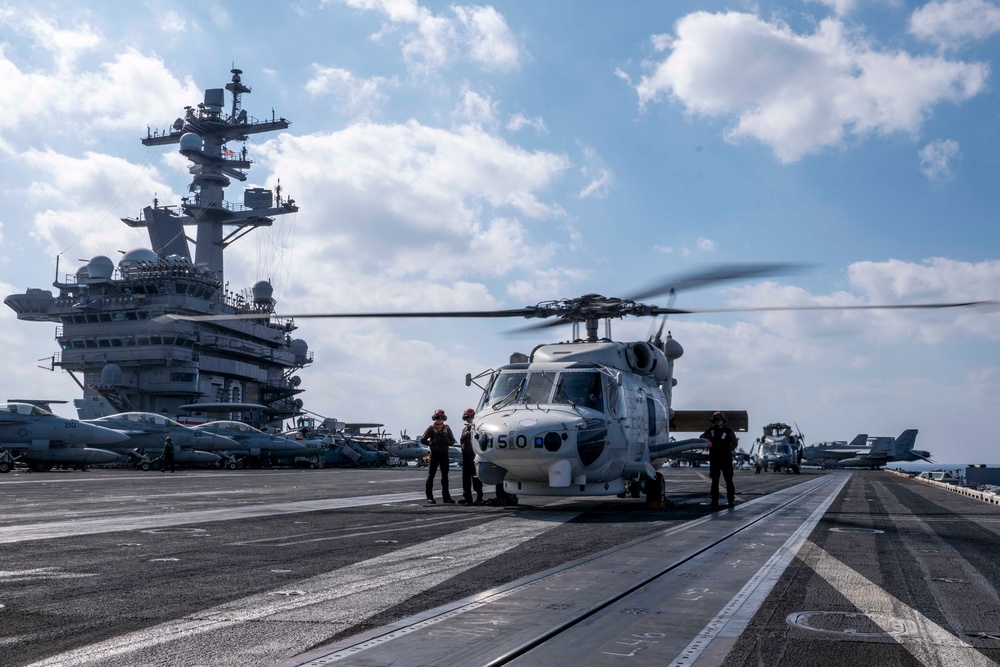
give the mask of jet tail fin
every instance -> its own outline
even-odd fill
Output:
[[[891,454],[894,447],[895,441],[892,437],[875,437],[868,452],[870,456],[879,455],[887,455]]]
[[[897,458],[901,457],[907,452],[914,449],[916,437],[918,433],[918,429],[906,429],[894,441],[895,452],[894,452]]]
[[[867,433],[862,433],[857,435],[848,443],[847,447],[856,449],[867,448],[868,435]]]

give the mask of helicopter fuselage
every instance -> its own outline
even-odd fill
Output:
[[[532,353],[527,363],[513,363],[492,372],[474,421],[474,435],[478,475],[484,484],[504,484],[506,492],[539,495],[617,495],[625,492],[627,481],[655,479],[658,454],[675,443],[669,443],[670,395],[673,382],[673,361],[684,353],[680,345],[670,337],[661,347],[647,342],[623,343],[610,341],[566,343],[539,346]]]

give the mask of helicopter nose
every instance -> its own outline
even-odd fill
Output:
[[[605,444],[606,426],[602,423],[603,428],[592,429],[591,419],[580,419],[578,415],[549,412],[543,415],[519,414],[515,412],[479,421],[476,436],[480,461],[503,468],[511,480],[544,482],[553,487],[566,487],[576,484],[585,484],[586,476],[584,468],[598,458]]]

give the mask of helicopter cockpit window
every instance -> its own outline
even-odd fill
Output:
[[[521,402],[532,404],[545,404],[549,403],[556,377],[556,373],[551,371],[537,371],[528,373],[528,380],[522,396]]]
[[[522,371],[513,372],[503,371],[496,375],[488,394],[484,398],[483,407],[488,406],[497,406],[501,403],[505,404],[516,402],[521,389],[528,374]]]
[[[559,387],[552,401],[558,404],[570,404],[603,412],[604,408],[603,389],[603,378],[601,373],[592,371],[584,372],[562,372],[558,381]]]

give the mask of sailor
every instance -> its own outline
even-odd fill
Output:
[[[169,436],[165,438],[162,452],[161,465],[161,472],[166,472],[166,467],[169,465],[171,473],[175,472],[175,463],[174,459],[175,447],[173,441]]]
[[[476,412],[470,408],[463,412],[464,427],[460,436],[460,444],[462,455],[462,471],[463,499],[458,503],[468,505],[473,503],[472,491],[474,487],[476,495],[475,504],[479,505],[483,504],[483,486],[481,480],[476,476],[475,461],[475,454],[472,443],[472,423]]]
[[[710,440],[709,452],[711,487],[711,508],[718,508],[720,494],[719,483],[720,473],[725,480],[727,493],[728,506],[733,508],[735,501],[735,490],[733,480],[733,453],[736,449],[738,444],[738,438],[733,430],[726,425],[726,415],[720,411],[716,411],[711,418],[712,426],[699,437]]]
[[[432,425],[427,428],[420,439],[421,443],[429,447],[430,451],[429,471],[426,483],[426,495],[428,503],[436,504],[433,494],[433,486],[434,476],[440,466],[441,472],[441,482],[443,503],[452,503],[456,502],[450,497],[448,482],[449,456],[449,447],[456,444],[456,440],[450,427],[444,423],[447,418],[444,410],[438,409],[432,415]]]

